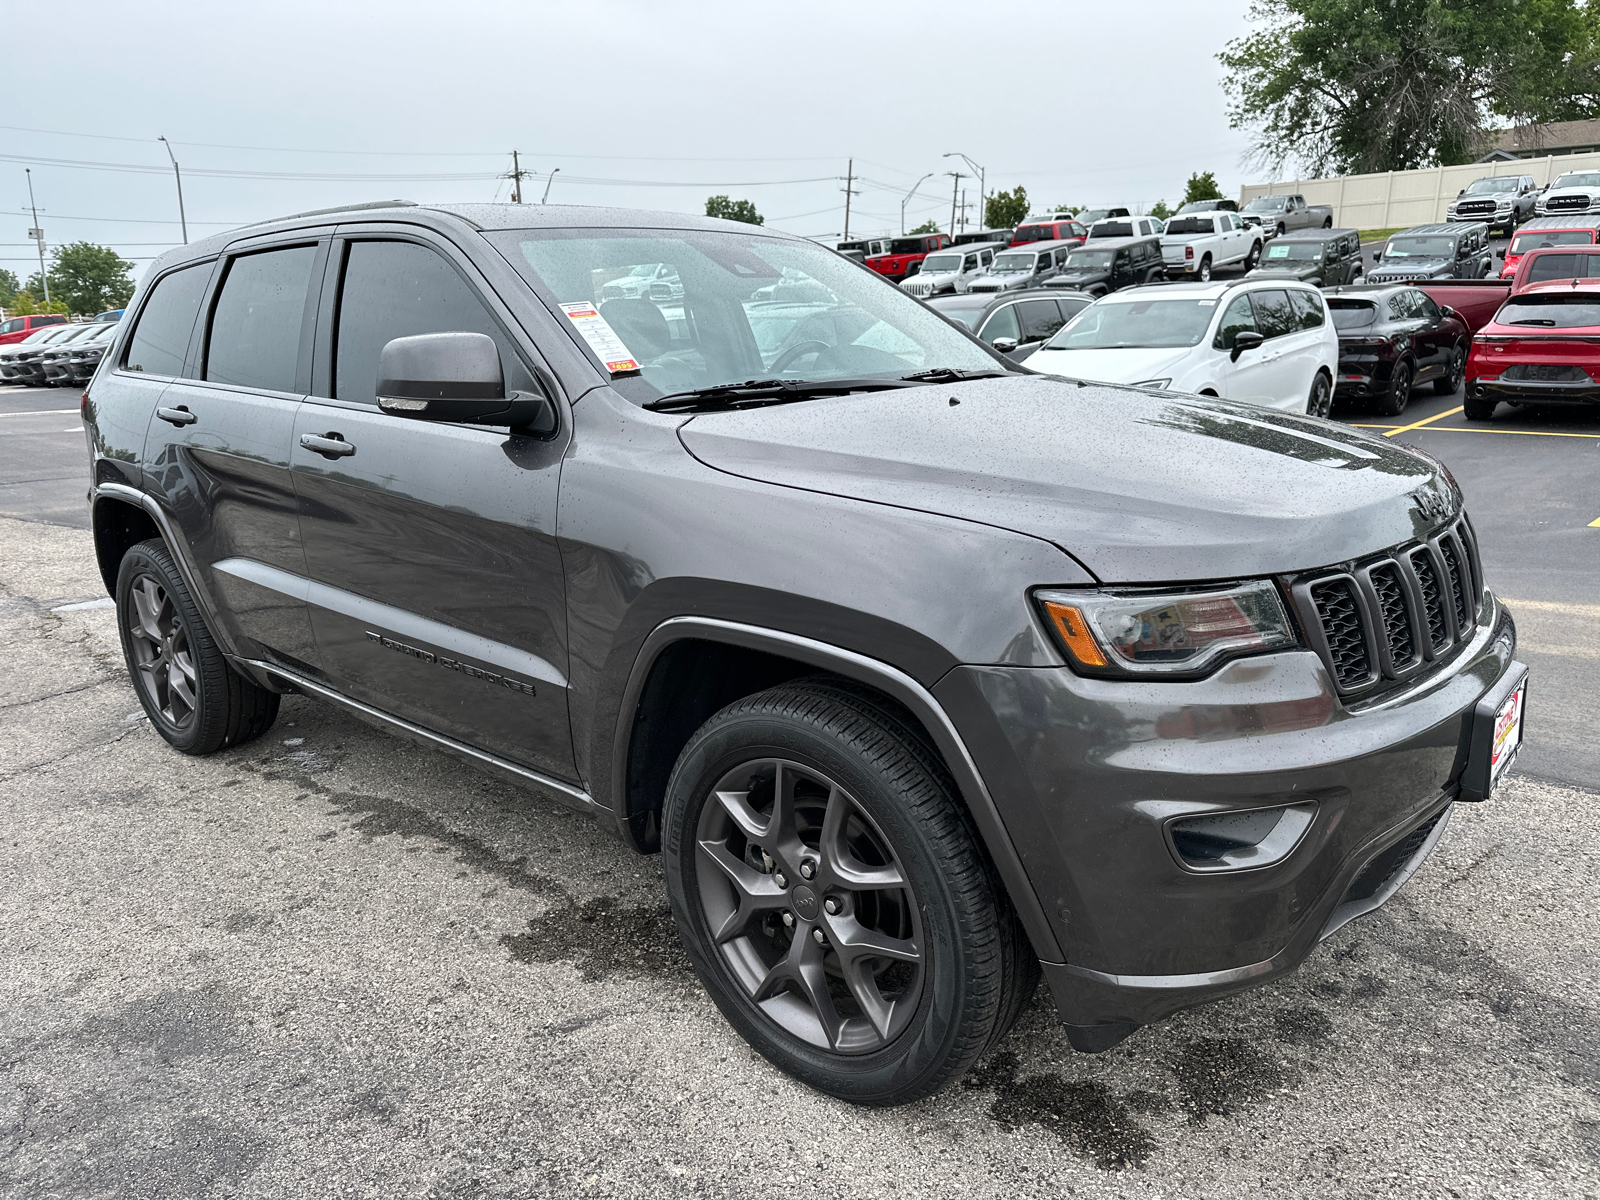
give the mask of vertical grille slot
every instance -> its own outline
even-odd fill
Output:
[[[1466,637],[1473,626],[1472,607],[1469,602],[1469,583],[1465,576],[1463,563],[1456,544],[1452,536],[1439,539],[1438,545],[1445,567],[1448,580],[1450,598],[1456,618],[1458,636]]]
[[[1332,671],[1340,688],[1346,690],[1358,688],[1370,680],[1374,673],[1362,625],[1361,610],[1352,581],[1346,578],[1326,581],[1313,585],[1309,594],[1317,610],[1330,654]]]
[[[1449,632],[1445,614],[1442,589],[1433,557],[1427,549],[1419,548],[1411,553],[1410,562],[1419,584],[1423,602],[1423,614],[1432,647],[1435,652],[1443,650],[1449,640]]]
[[[1397,566],[1391,562],[1371,569],[1369,577],[1378,599],[1384,635],[1387,641],[1391,660],[1397,670],[1404,670],[1414,665],[1421,656],[1412,632],[1410,617],[1406,600],[1406,589]]]

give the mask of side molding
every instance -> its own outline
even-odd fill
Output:
[[[727,643],[795,659],[873,685],[905,705],[928,730],[951,772],[1004,883],[1037,955],[1046,962],[1063,962],[1064,956],[997,808],[961,736],[934,696],[911,676],[889,664],[842,648],[790,633],[711,618],[679,617],[667,620],[653,630],[640,647],[623,696],[613,754],[612,779],[626,780],[632,718],[650,670],[662,650],[674,642],[690,639]],[[620,826],[628,816],[619,803],[616,814]]]

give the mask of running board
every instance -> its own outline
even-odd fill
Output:
[[[600,805],[582,788],[519,765],[350,698],[283,667],[266,661],[246,658],[239,660],[241,664],[286,683],[298,690],[335,703],[371,724],[425,746],[442,750],[519,785],[538,791],[577,811],[592,815],[609,815],[609,810]]]

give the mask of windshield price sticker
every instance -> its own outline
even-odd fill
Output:
[[[562,308],[580,335],[612,374],[641,370],[640,365],[611,326],[592,303],[561,303]]]

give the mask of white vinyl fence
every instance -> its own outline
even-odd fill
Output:
[[[1446,204],[1472,181],[1483,176],[1531,174],[1541,186],[1567,171],[1600,169],[1600,154],[1576,154],[1391,172],[1246,185],[1241,189],[1240,206],[1260,195],[1302,194],[1309,204],[1332,205],[1335,226],[1368,229],[1406,227],[1445,221]]]

